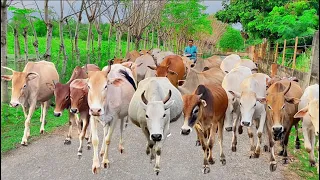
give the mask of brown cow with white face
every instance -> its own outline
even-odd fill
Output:
[[[212,149],[214,144],[214,140],[216,132],[218,131],[220,150],[220,160],[223,166],[227,163],[223,151],[223,130],[225,113],[228,105],[228,98],[226,92],[220,85],[213,84],[199,85],[196,90],[192,94],[184,95],[183,98],[184,106],[183,110],[185,119],[181,131],[181,135],[188,135],[193,127],[194,127],[196,131],[204,152],[203,173],[210,173],[209,163],[214,165],[214,160],[212,154]]]
[[[147,66],[151,69],[156,71],[156,76],[159,77],[167,77],[174,86],[176,87],[178,86],[178,82],[179,80],[183,80],[185,73],[185,67],[183,61],[181,57],[177,55],[170,55],[166,57],[161,64],[155,67]]]
[[[21,105],[26,119],[25,124],[24,134],[22,138],[21,145],[27,145],[27,139],[30,135],[30,121],[35,110],[37,102],[41,102],[41,112],[40,123],[41,121],[40,133],[44,133],[45,118],[47,112],[48,102],[53,95],[53,91],[46,86],[46,83],[51,83],[59,80],[59,76],[57,71],[53,63],[45,61],[41,61],[37,62],[28,62],[24,68],[23,72],[18,72],[6,67],[2,67],[11,71],[12,71],[12,75],[2,75],[1,78],[6,81],[12,81],[12,92],[10,104],[13,108]]]
[[[70,85],[70,97],[71,103],[70,112],[74,114],[80,114],[80,120],[83,124],[81,132],[79,138],[80,144],[78,150],[78,155],[80,159],[82,155],[83,142],[89,123],[89,118],[90,120],[88,101],[87,103],[88,89],[86,83],[87,79],[74,79]],[[89,140],[90,139],[87,143],[87,146],[89,150],[90,148],[90,144],[91,136],[89,136]],[[82,87],[80,88],[77,87]]]
[[[54,82],[54,84],[50,83],[47,83],[47,86],[54,91],[55,99],[55,103],[54,116],[59,117],[62,115],[63,110],[68,109],[69,109],[71,104],[70,97],[70,85],[74,79],[83,79],[87,78],[86,68],[91,71],[97,71],[101,69],[97,66],[93,64],[86,64],[88,65],[82,67],[78,66],[74,68],[73,72],[69,80],[66,84],[63,84],[59,82]],[[78,123],[78,119],[77,115],[74,114],[69,111],[68,110],[69,116],[69,130],[66,138],[64,142],[64,144],[68,145],[71,144],[72,123],[76,122],[78,126],[78,133],[80,133],[80,129],[81,129]]]
[[[268,88],[267,93],[266,101],[267,105],[267,119],[266,123],[267,131],[269,138],[269,142],[271,150],[270,167],[270,171],[275,171],[277,166],[274,153],[274,141],[281,140],[282,148],[283,150],[278,154],[283,156],[284,163],[287,163],[287,149],[289,137],[291,130],[292,126],[298,123],[300,119],[298,118],[293,118],[298,109],[299,100],[302,95],[302,90],[297,82],[291,81],[285,79],[277,82],[273,84]]]

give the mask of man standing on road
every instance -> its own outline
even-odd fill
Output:
[[[191,38],[188,42],[188,46],[186,47],[184,52],[187,57],[188,57],[196,63],[197,59],[197,48],[194,44],[193,46],[193,41]]]

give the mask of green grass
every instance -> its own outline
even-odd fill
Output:
[[[292,172],[294,172],[299,175],[302,179],[313,180],[319,180],[316,167],[310,167],[309,159],[309,155],[306,151],[304,147],[304,142],[302,141],[303,137],[302,131],[301,132],[299,131],[299,135],[300,141],[301,146],[299,150],[295,150],[295,136],[296,132],[295,128],[292,128],[291,133],[289,137],[289,150],[290,154],[294,156],[296,160],[296,161],[290,163],[289,168]],[[317,158],[318,152],[315,149],[315,156],[317,160]],[[299,126],[300,127],[301,127],[301,122]]]
[[[307,51],[301,54],[297,55],[296,60],[296,65],[295,69],[302,72],[306,72],[310,71],[311,57],[311,49],[307,49]],[[293,54],[287,54],[286,55],[284,65],[284,66],[292,68],[292,60]],[[279,54],[278,57],[277,63],[281,65],[282,63],[282,54]],[[288,53],[287,50],[285,51]],[[289,52],[291,53],[291,51]]]
[[[25,120],[23,112],[21,106],[14,108],[10,107],[6,104],[1,104],[1,154],[15,148],[17,144],[20,144],[24,131],[24,124]],[[68,113],[64,112],[62,116],[58,118],[53,116],[53,109],[51,106],[48,110],[46,117],[47,124],[45,126],[45,132],[51,132],[57,127],[64,125],[68,122]],[[30,131],[30,136],[28,142],[32,141],[35,137],[40,136],[40,108],[37,108],[34,113],[31,120]]]

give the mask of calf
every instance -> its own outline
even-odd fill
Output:
[[[267,105],[267,121],[266,126],[269,139],[269,143],[271,150],[270,167],[270,171],[275,171],[277,166],[274,153],[274,141],[281,140],[282,150],[279,155],[283,156],[283,163],[287,163],[287,149],[289,137],[291,130],[292,126],[299,122],[299,118],[294,118],[295,113],[297,112],[299,100],[302,95],[302,90],[297,82],[291,81],[285,79],[277,82],[273,84],[268,88],[267,93],[266,101]]]
[[[41,102],[41,110],[40,123],[41,121],[40,134],[44,133],[45,119],[50,98],[53,96],[53,91],[47,88],[46,83],[52,83],[52,81],[59,81],[59,75],[53,63],[45,61],[40,61],[38,62],[28,62],[24,68],[23,72],[18,72],[6,67],[1,67],[11,71],[13,75],[2,75],[1,78],[6,81],[12,81],[12,91],[10,105],[13,107],[17,107],[21,105],[26,119],[25,124],[24,133],[22,139],[21,144],[27,146],[27,140],[30,135],[30,121],[35,110],[37,102]]]
[[[191,131],[192,127],[194,127],[197,133],[198,138],[200,141],[204,153],[203,172],[205,174],[210,172],[209,163],[214,165],[214,158],[213,160],[212,150],[214,143],[215,133],[218,131],[220,149],[220,160],[223,166],[227,163],[223,151],[223,130],[225,113],[228,105],[228,98],[225,90],[219,85],[207,85],[199,85],[196,90],[192,94],[184,95],[183,98],[184,105],[183,110],[185,120],[181,132],[182,135],[188,135]]]
[[[90,120],[88,101],[87,103],[88,90],[87,86],[85,86],[87,80],[85,79],[74,79],[70,85],[70,97],[71,103],[70,112],[74,114],[80,114],[80,120],[83,125],[79,137],[80,144],[78,150],[78,155],[80,159],[82,155],[83,141],[85,134],[86,134],[89,123],[89,118]],[[88,149],[92,148],[90,146],[91,136],[89,136],[89,139],[87,143],[87,147]],[[78,88],[78,87],[82,87],[83,88]]]
[[[315,140],[319,135],[319,86],[317,83],[306,88],[301,98],[301,100],[298,106],[299,110],[294,116],[294,118],[303,118],[302,125],[303,132],[304,138],[304,145],[309,155],[310,166],[315,166],[316,162],[315,161],[314,152]],[[319,174],[319,165],[317,169],[318,171]],[[318,151],[319,151],[318,145],[317,143],[317,147]],[[319,158],[319,153],[318,154],[318,160]]]
[[[185,67],[182,58],[177,55],[168,55],[159,66],[154,67],[148,66],[151,69],[156,71],[156,76],[159,77],[167,77],[174,86],[176,87],[178,86],[178,82],[179,80],[183,80],[183,78],[185,74]]]

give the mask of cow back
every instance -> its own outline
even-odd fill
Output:
[[[174,86],[177,86],[178,84],[178,80],[182,80],[185,74],[185,69],[184,64],[182,58],[177,55],[168,55],[160,65],[166,67],[169,66],[169,69],[177,73],[179,75],[173,74],[168,73],[167,77]]]

